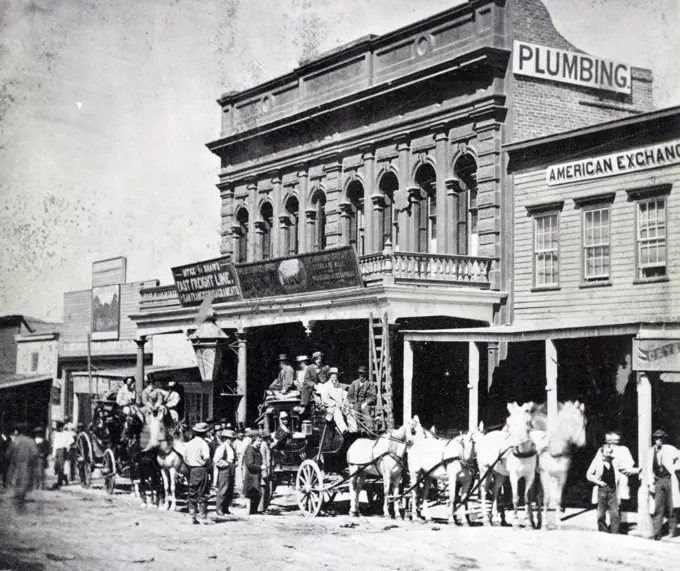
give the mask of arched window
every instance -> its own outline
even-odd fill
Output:
[[[299,238],[298,234],[299,218],[299,202],[296,197],[292,196],[286,201],[285,208],[285,213],[284,222],[282,225],[283,243],[282,247],[284,256],[293,256],[299,253]]]
[[[325,231],[326,223],[326,214],[325,210],[326,202],[326,196],[322,190],[317,190],[312,197],[312,207],[314,211],[314,227],[312,239],[312,251],[319,251],[325,249],[326,245],[326,235]]]
[[[364,228],[364,188],[360,181],[355,180],[350,183],[347,190],[347,196],[349,204],[347,236],[349,244],[355,247],[358,255],[365,255]]]
[[[379,252],[384,248],[388,238],[394,247],[397,247],[398,237],[397,213],[394,207],[394,194],[398,189],[398,180],[396,176],[393,172],[387,172],[380,178],[379,185],[379,189],[383,198],[383,208],[378,219],[378,230],[377,234],[380,238],[380,243],[376,244],[376,248]]]
[[[266,260],[272,258],[272,240],[273,218],[273,209],[271,203],[265,201],[260,210],[260,228],[257,230],[261,233],[260,238],[260,245],[261,259]]]
[[[246,208],[240,208],[236,217],[236,233],[238,245],[234,252],[237,263],[242,263],[247,261],[248,245],[248,235],[249,215]]]
[[[429,164],[423,164],[418,169],[415,176],[415,180],[416,184],[419,188],[419,192],[413,205],[414,210],[413,214],[416,227],[415,230],[415,250],[418,252],[437,253],[436,228],[437,217],[436,190],[436,174],[434,168]]]
[[[477,182],[477,164],[474,156],[469,153],[465,153],[458,158],[454,165],[454,178],[458,180],[459,190],[457,197],[457,241],[456,254],[478,256],[478,239]]]

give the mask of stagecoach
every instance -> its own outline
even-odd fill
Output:
[[[108,494],[113,494],[115,490],[116,476],[128,478],[130,474],[130,460],[127,447],[122,439],[125,421],[125,416],[114,401],[106,400],[94,400],[92,404],[93,409],[92,422],[89,428],[78,433],[76,437],[76,443],[77,457],[76,462],[79,480],[83,488],[89,488],[94,480],[95,471],[99,471],[104,482],[104,488]]]
[[[284,445],[272,449],[272,493],[277,485],[286,484],[295,487],[299,508],[305,516],[314,517],[330,507],[338,494],[349,492],[349,468],[347,462],[347,449],[359,438],[370,438],[367,434],[355,433],[341,434],[332,421],[327,421],[325,410],[311,403],[311,414],[302,417],[293,410],[300,404],[298,399],[266,401],[261,419],[264,428],[274,433],[278,427],[280,411],[286,411],[290,420],[291,436]],[[371,509],[382,503],[383,486],[380,478],[367,478],[364,487]]]

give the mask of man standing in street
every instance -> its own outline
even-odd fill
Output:
[[[222,443],[218,446],[213,458],[217,471],[217,476],[216,483],[217,487],[216,498],[216,516],[230,515],[230,506],[233,499],[236,464],[236,454],[232,445],[236,435],[234,431],[226,429],[222,431],[220,435],[223,439]]]
[[[272,464],[270,447],[268,442],[271,437],[270,432],[265,430],[261,433],[256,442],[259,447],[259,450],[262,457],[262,468],[261,472],[262,478],[262,493],[258,508],[259,512],[264,513],[268,508],[273,492],[272,486],[273,482],[272,474],[273,470]]]
[[[210,482],[210,462],[211,458],[210,449],[205,437],[210,427],[206,423],[200,422],[191,427],[195,437],[187,443],[184,455],[184,459],[189,471],[188,509],[193,523],[205,523],[207,519],[207,505]]]
[[[353,409],[358,420],[365,425],[366,429],[371,430],[373,426],[373,408],[377,401],[377,388],[374,382],[367,379],[368,369],[364,366],[360,366],[357,371],[360,377],[353,381],[348,391],[347,399]]]
[[[261,483],[263,460],[259,447],[254,443],[258,437],[258,433],[251,429],[247,429],[245,434],[244,443],[245,448],[243,461],[244,467],[243,474],[243,492],[244,496],[248,501],[248,511],[249,515],[257,514],[257,510],[262,494],[262,488]]]
[[[662,430],[656,430],[653,434],[654,445],[648,454],[645,466],[649,491],[653,495],[655,505],[653,517],[653,536],[655,540],[661,539],[664,516],[668,513],[668,537],[676,537],[676,521],[675,508],[680,506],[680,489],[675,471],[680,468],[680,450],[673,446],[665,443],[668,435]]]
[[[598,531],[619,534],[621,519],[620,513],[621,501],[629,498],[629,492],[628,477],[639,472],[634,468],[632,457],[625,447],[617,448],[619,440],[618,434],[611,432],[606,435],[606,442],[598,451],[587,472],[587,479],[595,485],[593,492],[593,503],[597,503]],[[605,521],[609,513],[609,525]]]
[[[14,490],[13,499],[17,512],[22,513],[25,508],[25,498],[33,484],[39,460],[39,451],[34,440],[28,436],[28,428],[25,424],[21,424],[16,429],[7,452],[8,472],[8,483]]]

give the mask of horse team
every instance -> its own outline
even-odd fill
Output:
[[[535,479],[539,475],[542,489],[545,528],[559,527],[562,495],[573,451],[586,444],[586,421],[584,404],[571,401],[559,405],[556,420],[549,424],[545,405],[508,403],[508,416],[502,429],[484,432],[482,424],[477,431],[464,433],[452,439],[441,438],[422,427],[417,416],[407,421],[401,428],[388,432],[376,440],[358,439],[347,452],[351,489],[351,514],[358,515],[359,495],[367,475],[381,476],[383,480],[384,503],[383,515],[394,517],[394,504],[400,502],[404,513],[404,500],[411,494],[411,519],[421,516],[427,521],[431,520],[428,497],[432,484],[438,481],[448,486],[448,514],[450,523],[468,520],[467,504],[477,473],[480,477],[482,514],[492,523],[499,515],[499,496],[505,479],[509,478],[512,491],[513,525],[518,525],[519,483],[524,479],[524,501],[532,526],[538,526],[531,509]],[[406,492],[398,494],[402,477],[408,473],[410,483]],[[492,509],[487,511],[487,495],[491,491]],[[456,509],[456,501],[459,484],[461,501]]]

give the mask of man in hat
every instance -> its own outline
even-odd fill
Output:
[[[177,385],[175,381],[170,381],[167,385],[167,389],[164,396],[164,405],[174,425],[179,421],[179,415],[176,409],[180,402],[180,395],[177,389]]]
[[[262,476],[263,459],[260,451],[259,446],[255,445],[255,441],[259,436],[258,432],[248,428],[245,433],[244,444],[245,448],[243,462],[244,467],[243,474],[243,496],[249,500],[249,507],[248,511],[249,515],[256,514],[257,510],[262,494],[262,484],[261,480]]]
[[[621,519],[621,502],[630,498],[628,477],[638,473],[630,453],[626,447],[620,445],[620,437],[617,432],[610,431],[605,436],[605,443],[598,451],[587,472],[587,479],[596,486],[593,489],[592,502],[597,505],[597,521],[599,531],[619,534]],[[609,513],[609,525],[605,521]]]
[[[232,430],[226,429],[221,431],[220,435],[223,440],[215,452],[213,460],[217,470],[216,514],[218,516],[230,514],[230,506],[233,499],[236,464],[236,454],[232,444],[236,437],[236,433]]]
[[[254,444],[259,447],[259,450],[262,457],[261,481],[262,489],[262,495],[258,507],[258,511],[263,513],[267,510],[273,494],[273,470],[271,454],[269,443],[272,434],[267,430],[262,430]]]
[[[121,409],[125,407],[133,407],[136,403],[135,377],[127,377],[119,389],[116,396],[116,402]]]
[[[350,430],[355,433],[357,429],[353,415],[345,415],[349,408],[347,402],[347,394],[343,388],[339,385],[339,371],[337,367],[330,367],[329,372],[330,376],[328,381],[319,387],[319,392],[322,403],[326,410],[326,421],[333,420],[340,432],[344,434]]]
[[[278,426],[272,438],[272,442],[271,449],[283,448],[291,437],[291,432],[289,426],[289,414],[283,410],[279,414],[279,419]]]
[[[668,529],[670,538],[676,536],[676,521],[675,508],[680,507],[680,489],[677,477],[675,473],[680,467],[680,450],[673,446],[666,443],[668,435],[662,430],[656,430],[653,434],[654,444],[647,456],[645,469],[650,493],[654,496],[655,507],[653,517],[653,536],[655,540],[661,539],[664,516],[668,513]]]
[[[348,391],[347,399],[358,419],[360,419],[367,429],[372,429],[374,408],[373,408],[377,401],[377,388],[375,384],[367,378],[368,370],[365,366],[359,366],[357,370],[359,378],[353,381]]]
[[[311,400],[316,387],[321,384],[327,382],[329,375],[329,367],[323,364],[323,353],[319,351],[313,353],[312,358],[312,364],[308,366],[305,372],[301,394],[301,398],[300,407],[296,407],[296,412],[303,413],[308,409]]]
[[[301,391],[304,383],[305,374],[309,363],[309,358],[305,355],[299,355],[296,359],[297,365],[297,369],[295,373],[295,385],[298,390]]]
[[[209,428],[208,423],[200,422],[191,427],[195,437],[187,443],[184,454],[184,459],[189,471],[188,509],[193,523],[205,523],[207,519],[207,505],[210,482],[210,463],[211,457],[210,448],[205,438]]]
[[[278,358],[279,364],[279,372],[277,377],[269,387],[267,396],[271,398],[281,399],[290,398],[297,395],[294,386],[295,374],[293,369],[289,362],[288,355],[286,354],[280,354]]]
[[[8,449],[6,453],[6,461],[8,465],[7,482],[14,488],[13,501],[18,512],[23,512],[25,508],[25,497],[33,485],[39,461],[39,452],[34,440],[28,436],[28,425],[20,424],[16,428]]]

